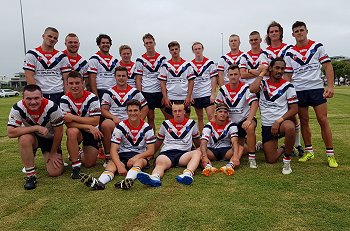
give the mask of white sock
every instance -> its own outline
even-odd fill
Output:
[[[130,178],[134,180],[136,179],[138,172],[142,171],[141,170],[140,167],[136,166],[134,167],[132,167],[127,173],[126,178]]]
[[[97,179],[102,183],[105,184],[113,180],[114,176],[114,173],[110,171],[106,170],[100,175],[101,176]]]
[[[295,131],[296,136],[295,139],[295,144],[294,146],[296,147],[301,146],[300,139],[300,124],[298,124],[297,126],[296,124]]]

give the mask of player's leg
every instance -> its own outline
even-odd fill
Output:
[[[213,118],[215,110],[215,106],[213,105],[211,105],[205,108],[208,120],[209,121],[211,121]]]
[[[155,111],[154,109],[150,109],[149,107],[149,110],[147,114],[147,118],[148,124],[152,127],[154,131],[156,131],[155,120]]]
[[[197,120],[198,126],[198,128],[201,135],[204,126],[203,109],[201,108],[195,108],[195,111],[197,116],[198,122]]]
[[[301,133],[304,141],[305,147],[305,154],[298,160],[301,162],[305,162],[311,159],[314,159],[314,154],[311,141],[311,130],[309,124],[309,113],[308,109],[310,109],[306,106],[298,106],[298,114],[300,122],[301,129]]]
[[[129,165],[126,167],[130,168],[125,178],[121,181],[116,183],[115,186],[116,188],[123,189],[130,189],[133,185],[136,179],[138,174],[147,164],[147,160],[143,158],[138,158],[133,164],[129,166]]]
[[[77,128],[67,128],[66,132],[67,138],[66,144],[69,155],[71,160],[72,166],[72,171],[71,178],[74,179],[80,179],[80,175],[81,163],[79,156],[78,149],[79,151],[79,143],[82,139],[82,135],[79,129]]]
[[[185,153],[180,157],[178,165],[181,166],[186,166],[186,168],[183,172],[183,174],[178,175],[176,178],[176,180],[180,183],[187,185],[190,185],[193,181],[193,179],[194,173],[198,166],[200,162],[201,158],[201,153],[199,149],[198,149],[188,152]]]
[[[80,158],[82,162],[83,165],[88,168],[95,166],[97,161],[98,151],[99,147],[98,146],[98,140],[95,140],[94,136],[90,133],[82,131],[83,143],[83,150],[84,150],[83,154]]]
[[[107,162],[111,159],[110,155],[111,139],[113,131],[116,125],[115,124],[111,119],[106,119],[102,122],[101,127],[101,131],[103,135],[102,142],[103,142],[104,150],[106,157]]]
[[[36,187],[36,171],[34,162],[35,160],[35,156],[33,150],[37,148],[38,142],[37,144],[37,140],[33,134],[27,134],[20,136],[18,139],[20,156],[23,164],[25,168],[25,173],[26,175],[24,187],[27,190],[35,189]]]
[[[247,140],[248,156],[249,160],[250,168],[257,168],[255,152],[256,144],[256,133],[255,135],[256,125],[257,125],[255,120],[252,120],[252,122],[250,126],[245,130],[247,134]]]

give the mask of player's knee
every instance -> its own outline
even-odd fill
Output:
[[[75,138],[75,139],[77,138],[80,131],[78,130],[80,129],[74,128],[67,128],[66,132],[67,138],[67,139],[71,139]]]
[[[24,147],[28,146],[32,146],[34,143],[34,139],[33,135],[29,134],[26,134],[19,137],[19,146]]]
[[[318,123],[322,126],[324,126],[328,124],[328,119],[326,115],[322,115],[322,116],[317,117]]]

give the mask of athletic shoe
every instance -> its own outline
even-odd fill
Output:
[[[254,159],[249,159],[249,162],[250,168],[255,168],[253,169],[257,168],[257,165],[255,157]]]
[[[300,145],[294,148],[298,151],[297,152],[299,157],[302,157],[303,156],[305,152],[302,146]]]
[[[81,157],[84,153],[82,148],[80,147],[79,146],[78,153],[78,158],[81,159]]]
[[[66,167],[70,165],[66,162],[63,163],[64,167]]]
[[[21,172],[25,174],[26,172],[26,171],[25,167],[23,167],[21,171],[23,171]]]
[[[25,180],[24,189],[29,190],[35,189],[36,187],[37,179],[35,175],[31,175],[33,176],[25,177]]]
[[[83,173],[81,173],[81,179],[80,179],[83,184],[84,182],[84,185],[95,190],[103,190],[105,189],[105,185],[97,179],[93,177],[90,175]]]
[[[220,168],[220,171],[225,174],[229,176],[233,175],[235,171],[234,170],[233,166],[229,163],[227,165]]]
[[[181,174],[177,176],[176,177],[177,182],[183,184],[188,185],[192,184],[193,180],[193,177],[191,175],[183,173],[184,174]]]
[[[287,175],[287,174],[291,174],[292,172],[290,161],[283,161],[283,163],[282,174]]]
[[[105,159],[106,158],[103,148],[101,147],[103,146],[99,147],[98,154],[98,159]]]
[[[301,162],[305,162],[311,160],[315,158],[314,153],[306,152],[301,158],[300,157],[298,161]]]
[[[75,167],[72,169],[71,178],[74,179],[81,179],[81,176],[80,172],[81,168],[79,167]]]
[[[121,181],[116,183],[114,186],[119,189],[130,189],[133,185],[135,181],[136,180],[129,178],[127,178]]]
[[[157,187],[161,186],[161,181],[159,177],[145,173],[140,171],[137,175],[137,179],[143,184],[148,185],[152,187]]]
[[[202,170],[202,174],[206,176],[210,176],[216,173],[217,173],[218,170],[216,170],[218,169],[209,165],[208,165]]]
[[[257,141],[255,147],[256,151],[264,150],[263,149],[263,143],[261,141]]]
[[[334,168],[338,167],[338,163],[337,163],[334,155],[330,156],[327,157],[327,158],[329,166],[330,167]]]

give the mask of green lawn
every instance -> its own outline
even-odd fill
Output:
[[[194,183],[190,186],[178,185],[174,177],[182,172],[181,168],[172,169],[165,174],[161,188],[148,188],[136,182],[135,187],[128,191],[116,190],[113,185],[116,180],[121,180],[119,176],[102,191],[91,191],[79,182],[70,179],[70,167],[67,167],[62,177],[50,178],[46,175],[42,155],[38,153],[36,165],[38,169],[38,188],[27,192],[23,188],[23,175],[21,171],[22,166],[18,153],[17,140],[6,138],[6,124],[10,106],[20,98],[0,98],[0,176],[2,181],[0,196],[0,230],[168,230],[350,230],[350,159],[349,155],[350,145],[350,87],[336,88],[334,99],[329,100],[329,116],[333,132],[334,146],[339,166],[336,170],[327,166],[325,152],[319,128],[313,112],[311,114],[311,122],[313,134],[313,145],[317,158],[307,163],[298,163],[296,158],[292,160],[293,174],[285,176],[281,174],[282,163],[271,165],[265,163],[262,152],[257,152],[258,169],[249,169],[246,156],[242,159],[242,164],[236,171],[234,176],[229,177],[220,173],[208,178],[197,172]],[[91,169],[83,169],[83,171],[98,176],[103,169],[101,161],[97,166]],[[213,165],[219,167],[225,164],[218,162]],[[260,138],[260,127],[257,134]]]

